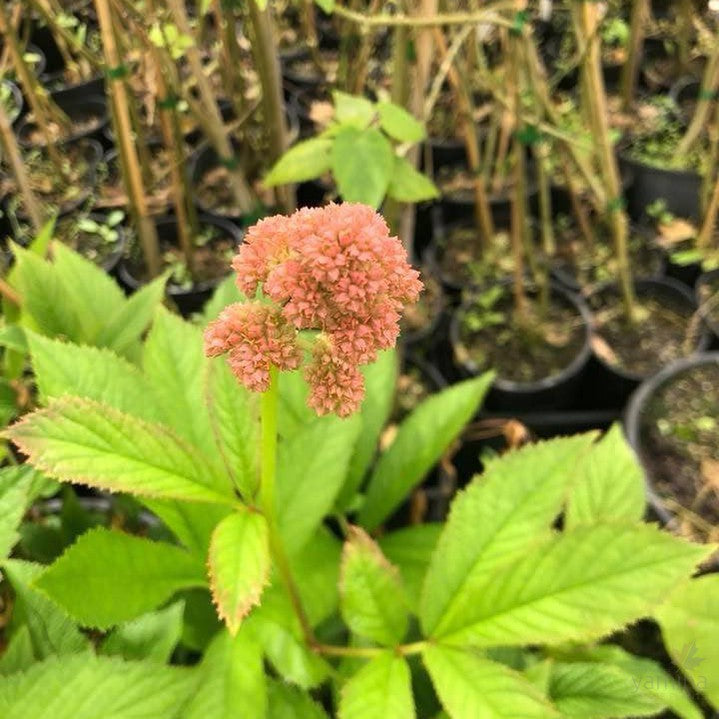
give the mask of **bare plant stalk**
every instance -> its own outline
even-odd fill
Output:
[[[23,206],[29,217],[34,231],[40,231],[42,224],[42,214],[39,203],[31,188],[20,151],[7,114],[4,106],[0,102],[0,140],[7,160],[23,199]]]
[[[630,40],[628,57],[622,69],[621,78],[621,88],[622,102],[625,110],[629,109],[633,103],[643,46],[645,30],[649,14],[649,0],[633,0],[630,24]]]
[[[454,65],[448,72],[448,77],[458,104],[458,122],[461,126],[466,148],[469,169],[475,176],[474,188],[475,192],[475,217],[480,236],[480,243],[486,247],[494,235],[494,225],[485,186],[481,176],[481,158],[477,134],[472,117],[472,109],[468,94]],[[446,56],[448,52],[447,44],[443,33],[436,27],[433,32],[435,42],[442,57]]]
[[[361,33],[359,47],[356,57],[352,64],[354,79],[351,85],[351,90],[356,94],[362,93],[366,80],[369,67],[369,62],[372,51],[374,40],[374,35],[369,28],[365,28],[364,32]],[[368,13],[372,14],[376,12],[380,0],[371,0]]]
[[[270,153],[269,161],[274,162],[287,150],[287,127],[284,98],[282,89],[281,76],[275,40],[273,22],[269,5],[262,11],[256,2],[250,2],[247,7],[252,28],[252,46],[255,63],[262,87],[263,116],[267,129]],[[294,187],[284,186],[276,190],[277,196],[285,211],[292,211],[295,206]]]
[[[323,73],[324,69],[319,49],[319,42],[317,29],[315,5],[314,0],[302,0],[301,5],[301,22],[305,41],[318,72]]]
[[[541,231],[543,249],[546,257],[553,257],[556,252],[556,244],[552,221],[552,206],[549,174],[547,170],[548,162],[548,147],[546,143],[539,143],[535,148],[534,156],[536,161]]]
[[[696,244],[699,249],[707,249],[710,245],[714,234],[719,213],[719,179],[716,175],[716,160],[719,149],[719,102],[715,112],[713,131],[712,144],[712,156],[710,166],[712,168],[708,173],[706,181],[713,182],[713,188],[711,192],[707,209],[704,216],[704,220],[697,236]]]
[[[129,100],[123,78],[119,77],[109,81],[109,92],[112,98],[115,123],[116,139],[119,144],[129,201],[136,221],[138,233],[149,275],[153,277],[159,274],[161,268],[159,246],[155,224],[148,214],[145,193],[133,138],[128,106]],[[108,0],[94,0],[98,18],[106,62],[109,68],[120,68],[121,59],[116,45],[111,12]]]
[[[719,43],[710,56],[703,75],[698,100],[694,114],[690,123],[676,150],[678,157],[688,154],[701,135],[705,127],[719,87]]]
[[[560,154],[560,160],[565,179],[567,189],[570,199],[572,210],[585,243],[590,246],[594,243],[595,238],[585,206],[581,200],[581,194],[576,180],[573,176],[566,158]]]
[[[610,138],[606,94],[602,72],[600,39],[597,32],[599,24],[599,9],[595,3],[574,3],[572,8],[580,49],[585,50],[583,64],[587,100],[590,110],[591,120],[594,130],[595,147],[610,199],[607,208],[610,214],[610,220],[617,259],[619,284],[626,318],[631,324],[635,319],[635,295],[628,249],[628,223],[626,215],[621,205],[621,187],[616,157]]]
[[[253,210],[254,200],[251,190],[242,170],[234,161],[234,152],[211,88],[203,69],[200,55],[197,45],[193,43],[187,50],[186,55],[201,98],[201,108],[198,117],[204,120],[203,127],[207,130],[212,142],[227,165],[232,191],[242,212],[248,214]],[[167,0],[167,5],[180,32],[189,37],[194,37],[183,0]],[[249,3],[249,8],[256,8],[256,3]]]
[[[17,76],[24,91],[38,127],[44,138],[48,155],[59,176],[65,178],[67,174],[62,158],[55,144],[56,140],[50,132],[50,119],[61,127],[66,127],[70,124],[68,119],[65,115],[50,99],[45,90],[37,81],[25,62],[20,46],[7,13],[6,4],[0,1],[0,32],[10,52],[10,56]]]
[[[694,9],[692,4],[692,0],[679,0],[679,14],[677,32],[678,41],[680,70],[684,72],[688,71],[690,62],[691,37]]]

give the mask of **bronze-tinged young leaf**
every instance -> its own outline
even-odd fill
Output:
[[[407,605],[399,578],[398,570],[390,564],[374,541],[362,529],[351,527],[348,540],[344,545],[341,569],[340,586],[342,616],[353,633],[388,646],[400,643],[407,631],[408,619]]]
[[[49,476],[62,481],[81,483],[111,491],[123,491],[143,496],[225,504],[236,502],[229,483],[213,459],[202,457],[196,449],[180,439],[164,426],[143,421],[98,402],[72,397],[63,397],[50,403],[46,409],[35,411],[4,431],[4,436],[14,442],[29,458],[29,463]]]
[[[264,587],[268,582],[271,565],[268,527],[265,518],[260,514],[243,508],[231,514],[219,523],[212,536],[209,553],[210,584],[214,602],[220,616],[225,622],[231,634],[237,633],[243,620],[253,606],[259,604]]]

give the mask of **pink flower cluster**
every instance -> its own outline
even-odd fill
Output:
[[[422,287],[417,272],[409,266],[404,248],[396,237],[391,237],[385,221],[370,207],[358,204],[329,205],[322,208],[302,209],[290,216],[274,216],[261,221],[250,229],[232,264],[240,288],[248,298],[263,297],[226,308],[206,332],[206,352],[212,356],[229,352],[230,365],[240,381],[252,390],[262,391],[268,387],[270,364],[283,369],[296,369],[302,360],[298,332],[306,329],[318,332],[305,373],[311,390],[308,402],[319,414],[334,412],[343,417],[357,410],[365,393],[359,366],[374,361],[379,350],[393,347],[398,337],[400,312],[406,303],[415,302]]]

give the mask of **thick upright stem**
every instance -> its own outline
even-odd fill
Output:
[[[281,82],[281,76],[274,34],[273,22],[269,5],[262,11],[256,2],[250,2],[247,7],[253,31],[252,36],[252,45],[255,62],[262,86],[263,116],[266,124],[269,142],[270,154],[269,160],[273,163],[287,150],[287,127],[284,100]],[[289,213],[295,206],[294,189],[286,185],[276,191],[283,208]]]
[[[628,221],[622,206],[621,188],[616,156],[610,138],[607,104],[601,65],[601,50],[599,37],[597,31],[599,22],[598,7],[593,3],[574,4],[575,22],[580,48],[584,55],[583,66],[587,101],[593,126],[596,151],[610,198],[607,207],[609,213],[618,265],[619,284],[627,320],[633,323],[635,316],[635,296],[628,249]]]
[[[715,97],[719,86],[719,44],[710,57],[703,75],[698,100],[694,114],[685,134],[677,147],[676,154],[682,156],[688,154],[694,144],[698,140],[706,126],[711,108],[716,101]]]
[[[633,102],[643,45],[646,25],[649,13],[649,0],[633,0],[632,11],[630,23],[630,38],[629,53],[621,74],[621,90],[624,109],[628,111]]]
[[[25,211],[29,217],[34,231],[39,231],[42,225],[42,215],[38,201],[31,188],[19,148],[4,106],[0,102],[0,139],[6,158],[21,194]]]
[[[277,431],[279,389],[277,368],[270,367],[270,385],[267,391],[262,394],[260,407],[261,419],[260,487],[259,492],[260,506],[268,526],[271,552],[278,571],[285,586],[297,617],[301,624],[305,639],[310,646],[316,644],[312,628],[302,604],[301,598],[292,574],[277,523],[276,486]]]
[[[109,83],[109,92],[112,98],[115,127],[120,152],[123,159],[122,164],[129,199],[137,225],[137,229],[149,275],[153,277],[159,274],[161,265],[158,239],[155,225],[147,210],[146,196],[142,181],[136,149],[134,143],[128,106],[129,100],[123,78],[112,78]],[[121,60],[115,40],[112,18],[108,0],[94,0],[102,38],[106,62],[109,68],[113,69],[121,67]]]

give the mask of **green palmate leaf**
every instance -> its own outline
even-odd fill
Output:
[[[307,404],[309,389],[301,371],[279,373],[279,400],[278,433],[283,440],[290,440],[300,431],[304,429],[317,420],[317,415]]]
[[[421,605],[421,621],[426,634],[432,633],[443,615],[452,609],[453,603],[465,601],[468,588],[487,575],[499,564],[521,555],[529,546],[550,535],[551,525],[560,512],[575,467],[581,455],[589,450],[594,434],[557,439],[528,446],[492,462],[484,473],[456,498],[427,575]]]
[[[268,680],[268,704],[267,719],[328,719],[327,715],[320,705],[313,700],[308,694],[300,689],[276,680]]]
[[[187,647],[196,651],[204,653],[210,643],[217,634],[224,630],[224,626],[219,619],[210,594],[209,588],[186,590],[181,594],[185,607],[183,621],[182,644]]]
[[[317,626],[333,614],[339,605],[339,569],[341,550],[341,544],[325,527],[319,529],[298,553],[292,553],[289,557],[289,561],[305,611],[312,626]]]
[[[645,490],[643,474],[635,456],[625,440],[620,426],[616,423],[606,435],[579,463],[577,476],[569,499],[565,520],[568,528],[583,523],[620,520],[641,521],[645,510]]]
[[[320,418],[287,440],[280,443],[278,454],[277,497],[278,525],[286,546],[298,551],[310,538],[322,520],[330,511],[344,482],[361,423],[357,415],[344,420],[331,416]]]
[[[64,303],[74,309],[83,332],[83,340],[88,343],[93,343],[108,321],[125,304],[125,295],[115,281],[101,268],[91,261],[86,259],[60,242],[52,242],[53,270],[57,276],[63,291]]]
[[[264,588],[268,581],[271,564],[269,546],[269,534],[266,520],[261,514],[242,508],[229,515],[218,524],[212,536],[209,553],[210,584],[214,602],[221,618],[225,621],[231,634],[236,634],[244,618],[253,606],[258,605]]]
[[[122,411],[152,421],[159,420],[158,404],[153,398],[153,387],[136,367],[109,350],[64,342],[28,332],[28,340],[32,362],[41,402],[46,404],[52,399],[68,395],[73,395],[98,401]]]
[[[307,689],[317,686],[326,679],[330,671],[328,664],[307,646],[299,621],[289,599],[280,586],[272,586],[264,593],[261,605],[247,618],[245,625],[259,641],[266,656],[280,676],[287,681]]]
[[[28,349],[25,330],[20,325],[11,324],[0,327],[0,346],[13,351],[21,353],[26,353]]]
[[[136,619],[117,626],[104,640],[99,650],[102,654],[120,656],[127,660],[140,659],[151,659],[161,663],[168,662],[182,635],[184,606],[184,602],[180,601],[173,604],[164,609],[142,615]]]
[[[89,653],[66,657],[53,657],[33,666],[26,672],[12,676],[0,684],[0,715],[5,719],[149,719],[175,719],[179,710],[196,687],[188,670],[163,666],[153,662],[125,662],[117,658],[97,657]]]
[[[563,715],[575,719],[619,719],[623,717],[653,716],[665,708],[665,704],[656,696],[643,690],[636,682],[636,678],[619,667],[593,663],[583,663],[563,664],[559,663],[554,665],[550,676],[549,695]]]
[[[655,615],[660,625],[665,643],[674,662],[691,681],[694,687],[708,698],[715,707],[719,707],[719,619],[717,612],[719,597],[719,574],[710,574],[686,582],[670,595],[667,602],[660,606]]]
[[[432,634],[439,637],[451,637],[451,643],[471,644],[475,646],[516,646],[530,644],[560,644],[566,641],[598,638],[648,613],[711,552],[711,548],[690,544],[650,526],[616,524],[584,526],[529,548],[522,557],[481,576],[473,576],[443,616]]]
[[[362,130],[352,127],[344,127],[338,133],[332,146],[331,159],[331,168],[341,196],[346,202],[359,202],[378,208],[384,199],[394,166],[394,152],[388,140],[377,130],[373,128]]]
[[[630,676],[634,693],[641,692],[654,697],[663,706],[668,706],[680,719],[702,719],[703,714],[699,707],[691,700],[684,688],[654,661],[634,656],[617,646],[607,644],[579,651],[578,656],[581,661],[590,661],[617,667]]]
[[[220,492],[216,489],[224,480],[220,468],[162,426],[142,421],[97,402],[72,397],[53,400],[47,408],[32,413],[5,431],[5,436],[15,442],[30,459],[30,464],[51,477],[64,481],[73,481],[113,491],[124,491],[144,496],[230,504],[234,502],[229,484]]]
[[[203,563],[184,550],[171,544],[157,542],[101,528],[87,532],[36,580],[36,584],[82,625],[104,629],[139,616],[158,607],[178,591],[185,588],[206,586],[206,581]]]
[[[335,89],[332,93],[333,102],[335,107],[335,118],[338,123],[364,129],[369,125],[375,114],[375,107],[373,103],[364,97],[360,96],[351,95]]]
[[[347,626],[357,635],[387,645],[399,644],[407,631],[407,607],[397,569],[391,565],[371,538],[359,528],[352,527],[342,554],[342,568],[340,578],[340,607]]]
[[[334,10],[335,4],[335,0],[315,0],[317,5],[326,13],[330,13]]]
[[[387,192],[390,197],[401,202],[420,202],[435,198],[439,196],[438,188],[427,176],[416,170],[412,164],[403,157],[396,156],[393,171]]]
[[[291,183],[301,182],[319,177],[329,170],[331,166],[331,157],[332,141],[324,138],[313,138],[298,143],[284,153],[271,169],[264,179],[264,184],[269,187]]]
[[[413,719],[416,715],[412,696],[411,679],[409,668],[403,657],[388,652],[380,655],[370,661],[344,684],[342,690],[339,711],[339,719]]]
[[[209,413],[205,400],[205,376],[207,361],[204,355],[201,329],[185,321],[161,307],[155,317],[154,323],[146,341],[143,356],[143,368],[154,388],[165,423],[181,437],[191,442],[209,457],[213,457],[216,453]]]
[[[139,338],[148,327],[163,299],[166,285],[169,275],[166,273],[141,288],[128,299],[109,317],[96,337],[96,344],[109,348],[118,353],[135,360],[139,352]]]
[[[443,528],[443,524],[435,523],[428,523],[401,529],[382,536],[379,540],[380,547],[389,560],[398,568],[412,610],[416,613],[420,602],[420,594],[431,559]]]
[[[217,318],[222,310],[230,304],[241,301],[245,299],[237,286],[235,275],[230,275],[220,282],[210,299],[203,308],[202,314],[197,318],[199,323],[203,327]]]
[[[494,377],[488,373],[480,377],[459,383],[423,401],[401,425],[394,441],[387,451],[380,457],[369,484],[366,499],[359,515],[359,523],[368,529],[374,529],[396,509],[407,495],[425,476],[459,434],[477,410]]]
[[[259,478],[259,418],[258,395],[247,390],[237,381],[224,358],[217,358],[209,362],[206,395],[216,442],[227,472],[242,495],[247,499],[252,498],[257,490]]]
[[[413,143],[421,141],[426,135],[423,124],[420,122],[402,107],[390,102],[380,102],[377,106],[380,118],[380,122],[383,130],[389,135],[400,142],[406,142]]]
[[[366,391],[361,410],[362,428],[356,444],[346,479],[337,502],[339,509],[346,509],[354,498],[377,450],[380,434],[390,415],[394,398],[398,367],[396,351],[392,350],[380,353],[375,363],[363,367]]]
[[[88,639],[82,635],[66,612],[53,601],[36,589],[32,584],[43,571],[43,566],[17,560],[6,560],[2,566],[2,570],[13,589],[15,597],[12,617],[9,629],[11,638],[24,629],[28,631],[34,658],[40,660],[52,655],[65,655],[77,653],[90,647]]]
[[[13,481],[18,473],[14,472],[9,475],[4,476],[0,470],[0,561],[9,554],[19,539],[18,529],[28,505],[26,488],[21,482]]]
[[[408,614],[398,571],[389,563],[373,540],[360,528],[351,528],[348,540],[345,544],[343,551],[340,586],[342,616],[349,627],[357,635],[385,645],[399,644],[407,631]]]
[[[488,719],[513,719],[518,716],[527,719],[549,719],[560,716],[534,685],[519,674],[478,654],[465,650],[438,645],[430,647],[423,652],[423,660],[429,672],[438,695],[451,719],[474,719],[481,717]]]
[[[182,714],[182,719],[228,719],[238,714],[247,719],[265,719],[267,712],[267,689],[260,648],[251,636],[244,629],[233,637],[226,632],[220,632],[209,646],[197,671],[200,679],[199,688],[186,710]]]

